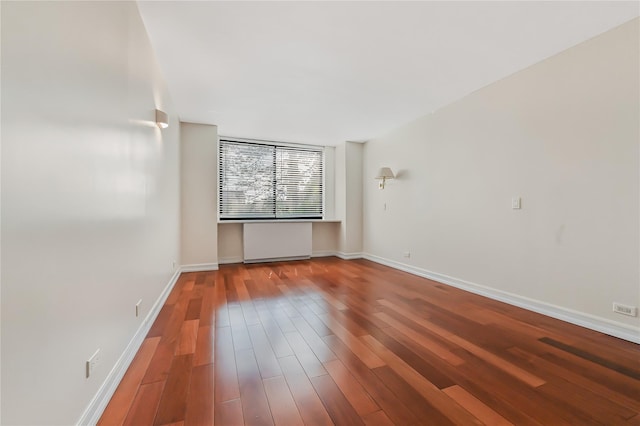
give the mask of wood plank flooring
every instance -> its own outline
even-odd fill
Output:
[[[382,425],[640,425],[640,346],[363,260],[346,261],[331,257],[306,261],[221,266],[219,271],[182,274],[98,424],[105,425]]]

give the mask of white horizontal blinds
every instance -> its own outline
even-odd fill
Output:
[[[323,157],[322,152],[281,147],[277,147],[276,152],[276,217],[289,218],[293,217],[306,218],[315,218],[322,217],[322,205]]]
[[[274,189],[275,153],[272,146],[224,141],[220,141],[220,219],[252,218],[263,218],[274,217]]]
[[[220,219],[261,219],[322,218],[323,183],[323,152],[319,150],[254,143],[220,140]]]

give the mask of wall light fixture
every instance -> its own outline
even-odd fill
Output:
[[[394,179],[395,177],[394,173],[392,171],[389,167],[383,167],[381,168],[380,168],[375,178],[380,180],[379,185],[379,189],[384,189],[386,179]]]

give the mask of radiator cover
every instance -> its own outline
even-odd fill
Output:
[[[267,223],[245,223],[243,227],[244,259],[244,263],[260,262],[282,260],[290,260],[310,258],[312,250],[312,222],[269,222]]]

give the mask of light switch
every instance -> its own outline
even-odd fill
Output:
[[[521,197],[513,197],[511,201],[512,210],[513,209],[521,209]]]

